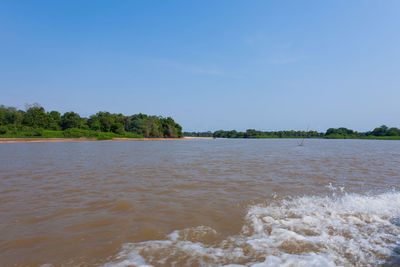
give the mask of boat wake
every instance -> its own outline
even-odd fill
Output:
[[[345,194],[324,197],[310,196],[286,199],[249,207],[242,230],[239,234],[227,238],[221,242],[209,242],[218,234],[214,229],[204,226],[175,231],[167,236],[165,240],[158,240],[124,244],[121,252],[110,262],[105,266],[138,266],[149,265],[158,266],[162,265],[171,266],[193,265],[208,266],[324,266],[375,266],[385,264],[389,266],[399,266],[400,224],[400,192],[388,192],[383,194],[373,195]]]

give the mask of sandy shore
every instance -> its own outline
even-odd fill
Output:
[[[0,138],[0,143],[29,143],[52,142],[77,142],[98,141],[157,141],[174,140],[174,141],[178,140],[182,140],[205,139],[212,139],[212,137],[185,137],[183,138],[115,138],[108,140],[98,140],[94,138]]]

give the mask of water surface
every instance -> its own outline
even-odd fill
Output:
[[[18,144],[0,144],[0,265],[75,265],[137,266],[143,264],[158,266],[206,265],[217,266],[230,264],[272,266],[280,265],[329,266],[374,266],[383,264],[395,266],[400,243],[400,141],[348,140],[306,140],[304,146],[298,146],[298,141],[287,139],[237,140],[212,140],[129,142],[24,143]]]

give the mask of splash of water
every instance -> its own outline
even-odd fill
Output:
[[[175,266],[188,265],[219,266],[223,265],[232,266],[349,266],[374,266],[389,262],[391,257],[397,258],[396,249],[400,243],[400,192],[388,192],[377,195],[369,195],[347,194],[336,196],[317,197],[313,196],[287,199],[261,205],[251,206],[247,213],[242,231],[237,235],[231,236],[216,244],[208,243],[209,238],[217,234],[214,229],[203,226],[173,232],[164,240],[159,240],[124,244],[122,250],[113,262],[106,264],[106,266],[131,266],[162,265]]]

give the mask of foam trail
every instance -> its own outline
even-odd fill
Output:
[[[400,262],[388,262],[399,257],[396,253],[400,244],[400,192],[389,192],[378,195],[369,195],[347,194],[339,196],[315,197],[301,197],[272,202],[267,204],[251,206],[248,211],[242,231],[237,235],[229,237],[217,244],[207,243],[208,238],[218,234],[213,229],[203,226],[173,232],[164,240],[150,241],[125,244],[121,252],[114,261],[105,266],[132,266],[155,265],[179,266],[186,265],[215,266],[299,266],[376,266],[386,263],[395,265]]]

